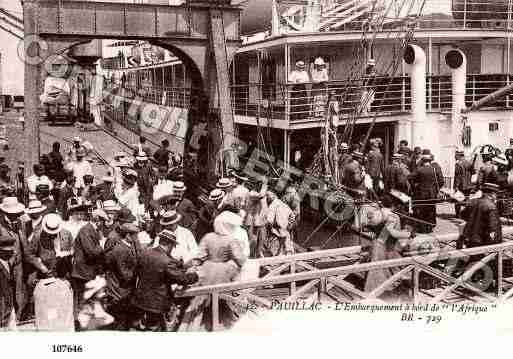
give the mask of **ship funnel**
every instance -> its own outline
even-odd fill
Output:
[[[465,102],[466,80],[466,57],[464,53],[458,49],[452,49],[445,55],[445,61],[451,70],[452,80],[452,118],[453,124],[458,123],[461,116],[461,111],[466,108]]]
[[[428,144],[426,136],[431,132],[424,130],[426,119],[426,56],[424,50],[420,47],[411,43],[406,49],[403,58],[408,67],[407,69],[411,78],[411,109],[413,117],[412,123],[407,126],[402,126],[403,130],[399,132],[399,139],[406,139],[411,138],[411,141],[414,145],[423,147]]]

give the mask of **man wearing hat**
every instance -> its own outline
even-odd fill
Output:
[[[4,304],[0,306],[0,329],[4,329],[11,330],[15,329],[16,325],[15,307],[16,305],[16,287],[14,279],[15,278],[12,264],[15,253],[15,239],[10,236],[0,236],[0,303]]]
[[[410,173],[402,161],[403,159],[403,154],[397,153],[392,156],[392,162],[387,168],[385,172],[385,179],[384,183],[385,187],[385,192],[389,193],[394,190],[401,192],[408,195],[410,192],[410,186],[408,181],[408,177]]]
[[[120,228],[126,224],[132,224],[136,221],[136,217],[126,208],[121,208],[117,210],[115,215],[113,218],[113,223],[108,234],[104,247],[106,251],[107,251],[116,246],[119,242],[123,236]],[[111,219],[109,212],[106,212]]]
[[[173,187],[173,195],[175,202],[175,209],[182,217],[181,225],[194,233],[196,229],[198,218],[198,211],[195,205],[189,199],[184,196],[187,188],[183,182],[175,181]]]
[[[267,214],[268,208],[266,196],[267,188],[265,184],[262,189],[258,192],[254,190],[251,190],[248,195],[248,203],[246,215],[243,219],[243,223],[247,230],[250,249],[250,258],[256,258],[263,257],[263,246],[266,241],[268,236],[267,229]]]
[[[375,69],[376,62],[372,58],[368,60],[366,69],[363,77],[361,101],[362,103],[362,114],[367,115],[371,110],[372,103],[374,102],[376,89],[375,87],[376,79],[376,67]]]
[[[139,152],[136,157],[136,162],[133,169],[137,172],[137,182],[139,191],[145,205],[147,209],[152,198],[153,192],[153,188],[156,181],[156,175],[152,167],[149,163],[149,159],[147,155],[143,152]]]
[[[495,167],[492,161],[492,155],[489,153],[482,153],[482,159],[483,163],[478,172],[477,185],[480,190],[480,186],[485,183],[497,183],[497,172]]]
[[[199,252],[198,244],[194,236],[190,230],[180,225],[182,217],[176,210],[172,210],[164,213],[161,217],[160,221],[161,229],[170,231],[175,235],[177,244],[172,253],[173,257],[177,259],[181,259],[187,267],[191,261],[198,256]]]
[[[277,235],[280,245],[279,253],[275,253],[275,255],[286,254],[286,255],[294,253],[294,247],[289,230],[290,228],[291,218],[294,218],[294,214],[288,205],[278,198],[277,194],[271,189],[267,188],[265,196],[266,196],[266,203],[268,208],[266,212],[266,222],[268,229]]]
[[[233,195],[234,183],[231,179],[227,178],[220,178],[216,184],[216,188],[217,188],[225,192],[225,194],[222,201],[220,205],[220,209],[221,209],[225,206],[230,206],[235,207],[235,200]]]
[[[36,199],[36,192],[37,186],[42,184],[49,186],[49,190],[53,189],[53,185],[50,179],[45,174],[45,169],[43,165],[39,164],[35,164],[33,167],[34,174],[27,178],[27,185],[29,192],[29,199]]]
[[[120,238],[114,246],[106,250],[105,259],[105,278],[107,283],[106,290],[108,301],[107,312],[115,318],[115,329],[120,330],[129,330],[131,322],[131,314],[133,310],[130,303],[132,294],[135,289],[136,279],[135,271],[140,254],[142,250],[137,237],[139,230],[137,226],[131,223],[124,223],[119,228]]]
[[[84,203],[81,197],[72,197],[67,200],[66,209],[67,219],[64,223],[64,228],[69,231],[75,240],[78,235],[79,230],[88,222],[85,221],[89,207],[88,203]]]
[[[496,205],[497,197],[497,193],[500,189],[498,185],[494,183],[485,183],[481,186],[482,196],[479,198],[473,199],[467,207],[462,211],[462,218],[466,220],[466,223],[462,233],[457,242],[457,248],[461,249],[464,246],[468,248],[497,244],[502,242],[502,225],[500,219],[499,212]],[[480,271],[471,279],[473,285],[477,285],[482,290],[489,289],[494,283],[484,281],[486,276],[482,272],[484,271]],[[496,280],[497,270],[497,262],[494,260],[488,263],[494,273],[494,280]],[[483,259],[484,255],[471,256],[470,260],[473,262]]]
[[[31,200],[26,210],[26,214],[30,217],[29,221],[25,223],[25,235],[29,242],[32,240],[30,236],[41,228],[43,216],[47,208],[38,200]]]
[[[120,186],[115,187],[115,195],[118,202],[121,206],[129,209],[134,216],[138,213],[139,205],[139,199],[140,193],[137,184],[137,172],[131,169],[129,169],[123,173],[123,181]]]
[[[25,260],[37,270],[29,280],[31,288],[34,288],[37,280],[52,276],[56,277],[65,278],[71,273],[71,257],[73,253],[73,239],[71,233],[63,228],[63,222],[61,217],[56,214],[47,214],[43,219],[41,228],[33,234],[33,237],[28,246]]]
[[[147,142],[147,140],[144,136],[140,136],[139,141],[139,143],[138,143],[133,146],[134,150],[134,156],[136,156],[141,153],[144,153],[147,157],[151,157],[151,153],[152,153],[151,149]]]
[[[153,331],[162,331],[166,330],[165,315],[170,311],[173,301],[173,294],[172,285],[176,284],[183,285],[191,285],[198,281],[198,275],[195,273],[188,273],[183,266],[182,262],[174,258],[172,254],[177,244],[176,238],[173,232],[164,229],[159,235],[158,245],[156,247],[147,249],[141,253],[136,271],[137,281],[132,303],[139,311],[139,315],[142,319],[143,326],[146,330]]]
[[[214,231],[213,224],[215,217],[220,213],[218,208],[225,194],[221,189],[215,189],[210,192],[207,203],[200,209],[198,219],[198,225],[196,229],[196,236],[200,242],[204,235]]]
[[[306,69],[305,62],[300,60],[296,62],[295,66],[295,70],[290,73],[288,79],[289,83],[293,84],[291,91],[291,102],[290,107],[291,119],[294,120],[300,119],[308,117],[309,108],[308,103],[308,94],[306,84],[310,82],[310,77]]]
[[[432,160],[431,154],[424,154],[421,158],[421,162],[419,167],[414,172],[410,174],[409,179],[413,189],[413,201],[422,200],[422,205],[414,206],[414,216],[419,219],[425,222],[431,223],[431,225],[423,223],[418,225],[417,232],[420,233],[431,233],[436,225],[436,200],[438,197],[440,189],[444,184],[444,178],[442,173],[436,170],[436,168],[431,164]]]
[[[471,162],[465,159],[464,151],[457,150],[455,154],[455,158],[456,162],[455,164],[454,185],[453,187],[455,191],[459,191],[466,196],[470,195],[472,188],[471,178],[474,172]],[[462,206],[461,204],[455,203],[455,209],[456,217],[460,217],[460,214]]]
[[[66,174],[66,178],[62,188],[60,190],[59,199],[57,204],[57,208],[59,212],[65,221],[67,221],[69,217],[68,208],[68,202],[70,198],[77,197],[79,196],[79,190],[75,186],[75,178],[72,171],[68,171]]]
[[[60,152],[60,142],[54,142],[52,145],[52,150],[47,156],[49,160],[49,167],[47,170],[49,178],[58,182],[62,182],[64,179],[64,159]]]
[[[168,140],[164,139],[161,143],[161,147],[155,152],[153,156],[158,166],[164,166],[169,169],[169,160],[170,152],[169,148],[170,144]]]
[[[50,192],[50,187],[46,184],[39,184],[36,189],[36,199],[40,201],[46,208],[46,213],[55,213],[57,210],[57,206]]]
[[[103,202],[116,199],[115,198],[114,189],[114,178],[109,172],[107,175],[101,178],[101,182],[96,186],[96,200]]]
[[[72,138],[72,145],[66,152],[66,160],[67,162],[71,162],[76,160],[76,153],[81,147],[82,149],[81,143],[82,141],[80,137],[76,136]]]
[[[363,153],[358,151],[354,151],[351,156],[352,156],[351,161],[346,164],[343,170],[343,184],[348,187],[354,190],[359,191],[365,191],[364,176],[364,172],[363,167],[364,157]]]
[[[81,189],[85,187],[84,181],[83,179],[85,175],[90,175],[94,176],[92,169],[91,164],[85,159],[86,153],[85,149],[81,147],[76,152],[76,161],[71,162],[71,166],[70,167],[76,180],[75,185],[76,188]]]
[[[97,224],[90,219],[79,229],[74,246],[74,259],[72,273],[72,284],[74,296],[75,311],[78,312],[83,302],[83,294],[86,282],[90,281],[103,272],[104,256],[104,252],[101,243],[102,237]]]
[[[19,203],[16,197],[5,197],[0,205],[0,238],[9,237],[13,241],[14,253],[10,260],[10,272],[15,283],[15,307],[17,319],[19,320],[24,311],[27,300],[26,284],[24,280],[23,266],[24,248],[27,242],[25,235],[24,224],[19,218],[24,215],[25,207],[23,204]]]
[[[374,139],[370,141],[371,147],[370,151],[368,152],[366,166],[366,171],[370,176],[372,180],[373,188],[375,194],[380,195],[381,191],[379,184],[383,176],[384,166],[384,158],[381,152],[379,144],[380,139]]]

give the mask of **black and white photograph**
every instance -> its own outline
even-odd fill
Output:
[[[385,332],[396,327],[452,331],[455,324],[513,333],[513,0],[0,0],[0,331],[9,334],[72,333],[79,344],[82,332],[106,335],[127,332],[137,341],[137,333],[263,333],[305,327],[320,332],[332,325],[351,331],[351,322],[372,321]],[[83,352],[81,345],[55,341],[48,350],[57,353]]]

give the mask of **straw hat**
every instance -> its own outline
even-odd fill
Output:
[[[130,234],[139,233],[140,231],[140,230],[135,224],[131,223],[124,223],[119,228],[121,233],[126,234]]]
[[[305,62],[300,60],[301,61],[297,61],[295,65],[296,67],[300,69],[304,69],[306,67]]]
[[[116,221],[117,221],[120,223],[131,223],[135,221],[136,219],[134,215],[132,213],[128,208],[121,208],[118,212],[116,217]]]
[[[176,235],[172,232],[168,230],[163,230],[158,234],[159,238],[159,243],[166,244],[177,244]]]
[[[223,189],[230,188],[233,186],[233,182],[228,178],[220,178],[216,184],[216,187],[220,189]]]
[[[371,59],[373,58],[369,59],[367,63],[368,65],[375,66],[376,64],[376,63],[375,59]]]
[[[348,144],[343,142],[343,143],[340,144],[340,148],[343,150],[348,150],[349,148]]]
[[[51,213],[52,214],[48,214],[43,218],[42,223],[42,228],[44,232],[54,235],[59,233],[62,229],[63,221],[61,217],[59,215]]]
[[[108,200],[103,203],[103,207],[104,211],[109,212],[116,212],[120,210],[121,209],[119,205],[113,200]]]
[[[172,210],[164,213],[160,221],[160,224],[164,226],[172,225],[178,223],[182,218],[182,217],[179,213],[174,210]]]
[[[42,203],[38,200],[32,200],[33,201],[30,201],[27,210],[26,208],[26,213],[28,214],[32,214],[43,213],[47,208],[46,206],[42,205]]]
[[[139,152],[136,157],[136,160],[139,161],[148,161],[149,159],[145,152]]]
[[[209,195],[209,200],[213,201],[217,201],[221,199],[225,196],[225,192],[220,189],[215,189],[211,191]]]
[[[481,185],[481,190],[485,192],[498,192],[500,189],[499,185],[492,183],[483,183],[485,184]]]
[[[187,188],[183,182],[179,181],[175,181],[174,183],[173,181],[173,192],[185,192]]]
[[[81,142],[81,138],[77,136],[73,137],[73,142]]]
[[[0,205],[0,210],[5,213],[12,214],[20,214],[24,212],[25,211],[25,207],[23,204],[19,203],[17,198],[15,197],[5,197]]]

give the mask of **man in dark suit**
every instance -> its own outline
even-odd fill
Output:
[[[379,195],[381,191],[379,187],[379,182],[382,178],[384,162],[384,159],[379,147],[380,139],[373,139],[369,142],[371,143],[371,148],[367,155],[366,170],[369,175],[372,179],[373,189],[375,194]]]
[[[153,157],[156,162],[158,166],[165,166],[167,169],[169,166],[169,160],[170,152],[169,148],[170,142],[166,139],[164,139],[161,143],[162,146],[154,153]]]
[[[414,189],[413,192],[413,201],[422,201],[416,206],[414,206],[414,216],[420,220],[427,222],[432,224],[422,224],[417,227],[417,232],[422,233],[431,233],[436,225],[436,200],[438,197],[439,189],[444,185],[444,178],[442,173],[435,167],[431,165],[432,157],[429,153],[422,156],[420,164],[416,170],[410,174],[409,179]]]
[[[384,183],[385,187],[385,192],[389,194],[391,190],[396,190],[404,193],[408,195],[410,191],[408,179],[409,172],[405,165],[401,163],[403,159],[403,155],[399,153],[395,153],[392,158],[392,162],[387,168],[385,172],[385,179]]]
[[[84,289],[87,282],[92,280],[103,271],[104,257],[104,251],[100,244],[101,236],[98,224],[90,220],[79,230],[74,246],[74,257],[72,273],[72,284],[74,295],[74,299],[75,311],[77,312],[81,306]]]
[[[471,162],[465,159],[464,152],[462,151],[456,151],[455,158],[456,159],[454,181],[454,189],[461,192],[466,196],[469,195],[472,187],[471,180],[472,175],[474,171]],[[455,204],[455,212],[457,217],[460,217],[460,215],[462,204]]]
[[[165,330],[165,316],[170,310],[173,298],[172,284],[189,285],[195,283],[198,279],[197,273],[187,273],[183,266],[182,262],[175,259],[170,255],[177,243],[175,236],[171,231],[165,230],[159,234],[159,245],[155,248],[149,248],[142,252],[136,271],[137,277],[137,284],[133,300],[134,306],[140,310],[140,316],[144,319],[145,325],[145,329],[151,331],[161,331]]]
[[[462,235],[458,239],[456,248],[460,249],[464,246],[468,248],[497,244],[502,243],[502,226],[496,204],[497,198],[496,194],[500,189],[499,185],[492,183],[485,183],[480,187],[483,194],[480,198],[471,200],[470,205],[463,210],[462,215],[466,222]],[[482,270],[476,273],[472,278],[472,284],[483,290],[489,289],[493,289],[493,280],[487,280],[486,276]],[[494,272],[493,279],[497,280],[497,260],[488,261],[488,267]],[[482,259],[485,255],[482,254],[470,257],[470,261],[474,262]]]
[[[0,328],[13,328],[15,324],[14,305],[15,307],[15,289],[16,289],[13,272],[11,265],[12,259],[15,253],[15,242],[14,238],[7,236],[1,236],[0,239]]]

